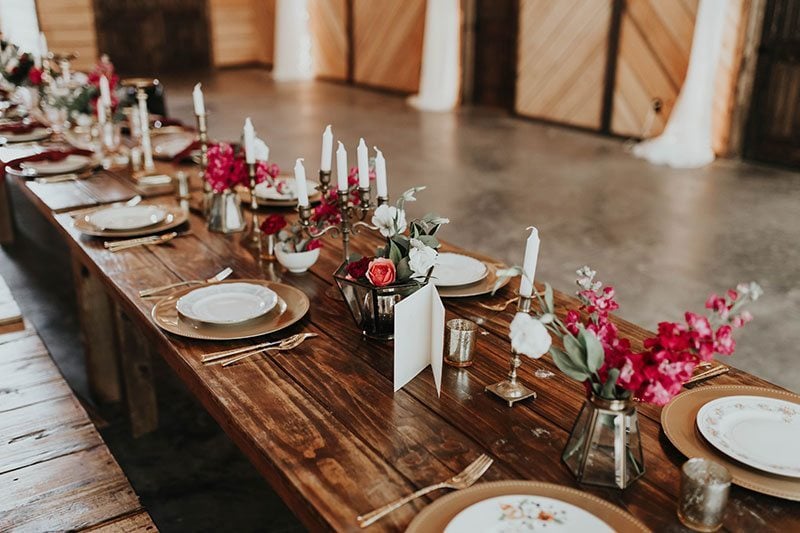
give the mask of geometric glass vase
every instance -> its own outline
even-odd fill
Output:
[[[634,400],[605,400],[592,394],[585,402],[577,418],[561,458],[580,483],[624,489],[645,473],[637,412]]]

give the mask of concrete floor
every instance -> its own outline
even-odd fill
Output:
[[[247,115],[271,148],[272,159],[287,171],[297,157],[305,157],[308,174],[316,173],[322,128],[330,122],[336,138],[345,142],[354,165],[358,136],[381,148],[387,159],[391,195],[395,196],[412,185],[429,186],[409,208],[413,215],[433,210],[453,220],[441,235],[456,244],[520,264],[528,225],[537,225],[542,241],[537,277],[564,291],[573,291],[573,270],[589,263],[606,283],[617,286],[622,316],[652,329],[660,320],[679,320],[686,309],[701,310],[708,292],[720,292],[740,281],[758,280],[767,293],[752,309],[756,318],[740,336],[732,364],[793,390],[800,391],[800,366],[795,361],[800,338],[800,174],[759,165],[723,160],[701,170],[679,171],[653,166],[628,156],[622,141],[518,119],[497,110],[466,108],[454,113],[420,113],[408,108],[402,98],[330,83],[312,82],[274,85],[263,70],[228,70],[215,73],[163,79],[171,115],[192,122],[191,85],[203,81],[212,137],[235,140]],[[291,514],[166,367],[158,370],[161,430],[136,440],[130,439],[124,418],[113,408],[103,407],[99,413],[110,421],[101,432],[162,531],[293,531],[301,529]],[[28,318],[35,324],[71,385],[81,395],[88,398],[66,251],[41,216],[23,206],[16,212],[22,238],[18,244],[0,251],[0,270]]]

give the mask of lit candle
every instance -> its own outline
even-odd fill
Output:
[[[105,75],[101,75],[99,82],[100,95],[100,99],[103,103],[106,108],[110,110],[112,102],[111,100],[110,87],[108,79]]]
[[[533,285],[538,258],[540,243],[538,231],[534,226],[529,227],[531,233],[527,240],[525,255],[523,265],[523,274],[519,291],[520,295],[524,297],[531,297],[533,292]]]
[[[200,116],[206,114],[204,103],[204,96],[201,87],[201,83],[197,83],[194,87],[192,95],[193,97],[194,111],[195,115]]]
[[[388,198],[387,176],[386,171],[386,163],[382,153],[376,146],[374,148],[376,152],[375,165],[377,184],[377,197]]]
[[[322,146],[320,170],[326,172],[331,172],[332,149],[333,139],[331,127],[329,124],[325,129],[322,138]]]
[[[338,190],[343,191],[349,190],[348,175],[347,152],[342,142],[338,141],[338,148],[336,153],[337,157],[337,176]]]
[[[255,131],[250,118],[248,117],[245,122],[243,130],[245,154],[247,164],[254,164],[256,159],[255,148]]]
[[[298,201],[298,205],[302,207],[308,206],[309,204],[305,171],[302,158],[297,158],[294,171]]]
[[[359,188],[365,189],[369,187],[369,172],[368,149],[366,144],[363,138],[361,138],[357,148],[357,162],[358,170]]]
[[[102,98],[99,98],[96,103],[97,111],[97,115],[98,123],[103,127],[106,123],[106,108],[105,103]]]

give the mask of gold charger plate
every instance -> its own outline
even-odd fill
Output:
[[[278,303],[271,311],[261,317],[234,325],[212,325],[185,319],[179,316],[176,306],[177,300],[198,287],[191,287],[181,290],[158,302],[151,311],[151,316],[156,325],[169,332],[181,336],[195,339],[216,341],[245,339],[269,334],[290,326],[297,322],[307,313],[310,303],[305,293],[291,286],[269,281],[253,279],[239,279],[220,282],[214,284],[239,283],[253,283],[269,288],[278,294]]]
[[[554,484],[531,481],[498,481],[479,484],[467,489],[461,490],[439,499],[427,507],[414,518],[405,533],[441,533],[447,525],[459,512],[476,503],[497,496],[518,494],[549,497],[577,506],[599,518],[619,533],[636,532],[647,532],[651,530],[637,519],[622,509],[600,498],[578,490]]]
[[[297,199],[278,200],[276,199],[268,199],[256,196],[256,201],[259,206],[264,207],[276,207],[293,208],[297,207]],[[251,201],[250,197],[250,193],[248,189],[243,188],[239,190],[240,198],[244,205],[249,206]],[[309,195],[309,204],[319,203],[322,199],[322,195],[320,191],[317,190]]]
[[[800,480],[760,471],[745,465],[729,457],[705,441],[696,426],[696,416],[701,407],[710,401],[727,396],[744,395],[761,396],[778,399],[800,404],[800,396],[786,391],[750,386],[730,385],[708,386],[681,393],[662,409],[661,422],[665,434],[672,444],[682,453],[688,457],[701,457],[712,460],[724,465],[731,473],[733,483],[753,491],[794,501],[800,501]]]
[[[484,262],[488,270],[487,275],[481,280],[471,284],[459,286],[443,287],[437,287],[440,296],[444,298],[462,298],[478,296],[491,293],[498,278],[497,273],[498,268],[505,268],[507,267]],[[501,288],[510,282],[510,278],[506,277],[498,288]]]
[[[84,211],[77,217],[73,220],[73,226],[82,233],[91,236],[111,238],[123,238],[143,236],[159,233],[176,227],[184,223],[188,220],[188,214],[178,206],[158,206],[163,208],[167,213],[166,218],[160,223],[132,230],[120,231],[98,229],[86,220],[86,216],[95,210],[88,212]],[[99,206],[97,210],[105,208],[110,206]]]

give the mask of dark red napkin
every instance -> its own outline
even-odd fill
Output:
[[[6,165],[2,166],[2,172],[4,173],[6,168],[11,168],[17,171],[21,170],[21,164],[25,162],[48,161],[60,161],[73,154],[87,156],[92,156],[93,152],[87,150],[75,149],[65,149],[63,150],[51,150],[25,157],[16,159],[8,162]]]
[[[17,123],[2,125],[0,125],[0,133],[28,133],[38,128],[44,127],[44,125],[38,122],[33,122],[29,123]]]

